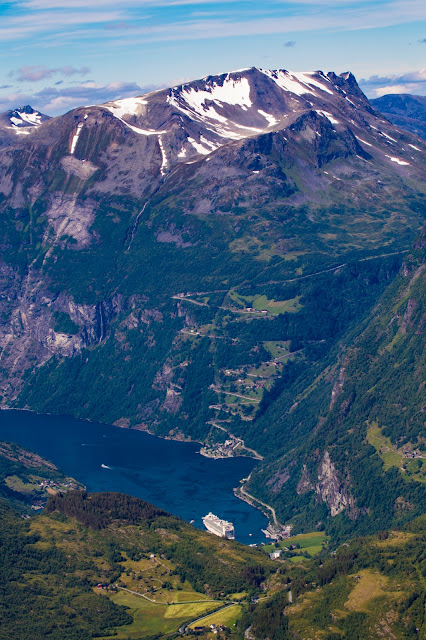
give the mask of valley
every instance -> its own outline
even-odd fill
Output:
[[[200,443],[202,465],[233,463],[247,466],[230,489],[249,476],[242,489],[255,505],[266,505],[279,523],[292,526],[294,534],[325,530],[335,541],[401,526],[424,512],[425,498],[421,459],[402,461],[402,451],[424,451],[424,386],[421,382],[424,291],[425,142],[395,125],[372,107],[351,73],[294,72],[253,67],[192,81],[143,95],[75,109],[54,119],[28,109],[4,116],[7,134],[0,142],[1,261],[0,266],[0,407],[76,418],[173,440]],[[381,428],[380,434],[368,432],[373,422]]]

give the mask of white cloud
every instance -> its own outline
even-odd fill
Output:
[[[36,65],[32,66],[28,65],[24,65],[18,69],[9,73],[9,77],[13,77],[19,82],[37,82],[44,79],[49,78],[53,75],[58,74],[58,73],[64,76],[81,75],[85,75],[91,70],[87,67],[81,67],[80,69],[69,66],[65,66],[58,68],[49,68],[42,65]]]
[[[426,94],[426,69],[414,71],[401,74],[397,74],[386,76],[373,75],[366,79],[361,79],[359,83],[361,87],[370,98],[380,97],[387,94],[400,94],[405,93],[421,95]]]
[[[93,104],[102,104],[108,101],[112,100],[140,95],[162,87],[156,86],[141,86],[134,82],[113,82],[106,84],[101,84],[91,81],[87,81],[79,84],[62,88],[55,86],[45,88],[32,94],[16,92],[0,95],[0,112],[26,104],[30,104],[35,108],[49,115],[58,115],[76,107]]]

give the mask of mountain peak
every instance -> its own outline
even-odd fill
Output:
[[[25,105],[8,111],[0,115],[0,128],[12,130],[17,134],[29,134],[32,129],[36,128],[49,119],[49,116],[45,115],[31,107],[31,105]]]

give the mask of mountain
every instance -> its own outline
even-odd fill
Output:
[[[77,109],[48,120],[0,150],[1,259],[0,264],[0,405],[80,417],[149,431],[160,436],[203,441],[206,455],[227,456],[237,452],[266,458],[262,473],[276,474],[275,453],[286,456],[282,443],[286,436],[279,408],[286,391],[296,395],[309,378],[314,384],[347,335],[369,319],[381,295],[398,274],[403,259],[425,218],[424,142],[394,126],[373,109],[350,73],[295,73],[252,68],[206,78],[135,98]],[[268,492],[283,517],[290,517],[275,492]],[[270,485],[260,488],[253,475],[252,485],[260,498]],[[312,404],[308,407],[316,416],[324,405]],[[291,517],[301,513],[297,497]],[[324,502],[321,521],[330,515]],[[302,528],[308,520],[295,518]]]
[[[424,414],[426,408],[424,335],[426,318],[426,227],[414,245],[413,252],[405,258],[400,273],[388,287],[368,317],[342,339],[335,352],[313,376],[313,369],[299,372],[298,378],[278,395],[277,400],[268,407],[247,440],[254,446],[260,443],[262,431],[266,431],[274,444],[266,467],[254,471],[250,483],[256,495],[278,507],[278,516],[285,520],[290,517],[306,526],[321,528],[331,514],[327,530],[343,536],[352,530],[364,534],[406,521],[426,511],[426,426]]]
[[[389,94],[370,101],[374,108],[385,115],[388,120],[394,124],[424,139],[426,138],[426,97],[407,94]]]
[[[40,125],[50,119],[50,117],[41,113],[27,104],[26,106],[16,108],[0,114],[0,148],[13,143],[17,135],[29,135]]]

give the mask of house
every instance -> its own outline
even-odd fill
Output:
[[[270,559],[274,560],[280,558],[282,555],[283,551],[281,549],[277,549],[270,553],[269,555]]]

